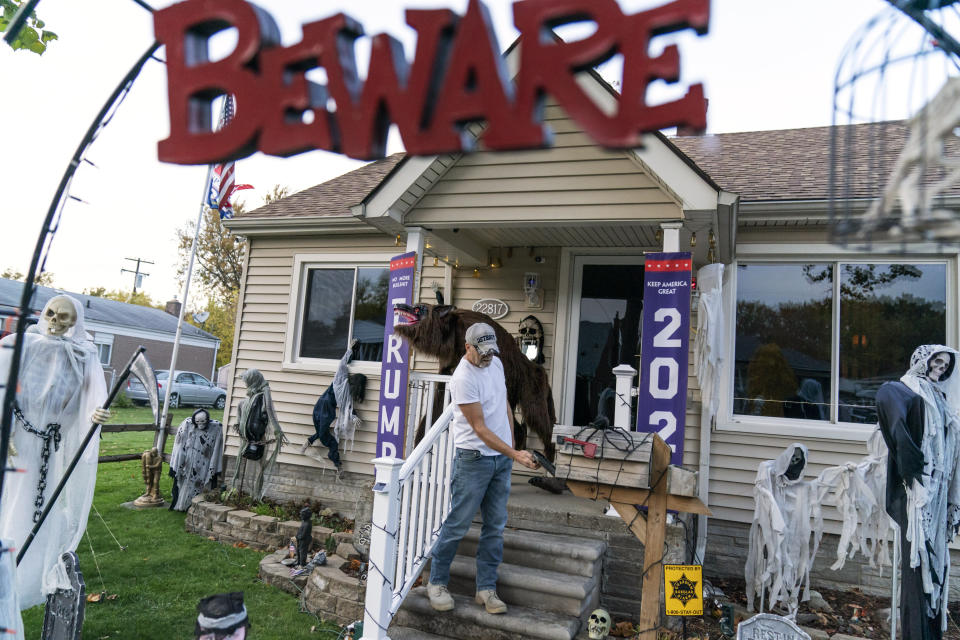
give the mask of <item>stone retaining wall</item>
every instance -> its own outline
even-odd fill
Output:
[[[319,501],[325,506],[347,518],[353,519],[359,522],[369,521],[372,511],[372,497],[373,477],[355,473],[345,473],[341,480],[337,480],[332,471],[328,469],[287,464],[276,464],[272,473],[265,475],[266,496],[279,502],[298,502],[307,498]],[[224,458],[225,472],[224,478],[232,478],[236,457],[230,456]],[[249,490],[252,472],[252,467],[247,470],[245,487]]]
[[[290,538],[295,537],[300,525],[300,520],[280,521],[275,517],[258,515],[249,511],[239,510],[229,506],[203,501],[199,495],[189,507],[185,521],[186,531],[214,539],[227,544],[242,542],[254,549],[272,551],[286,547],[289,543]],[[323,548],[327,538],[334,533],[332,529],[314,524],[312,531],[315,548]]]

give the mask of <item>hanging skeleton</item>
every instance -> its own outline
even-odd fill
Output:
[[[277,418],[269,386],[260,371],[256,369],[247,369],[242,378],[247,388],[246,397],[240,406],[240,419],[237,429],[241,442],[231,484],[234,489],[242,490],[241,466],[246,474],[246,468],[251,461],[256,463],[255,476],[251,496],[260,501],[265,493],[264,477],[274,467],[282,445],[288,443]],[[268,456],[266,451],[274,444]],[[272,427],[272,434],[267,431]]]
[[[901,594],[900,609],[904,638],[940,638],[947,625],[947,599],[949,591],[950,554],[948,547],[960,524],[960,377],[955,373],[958,351],[942,345],[924,345],[917,348],[911,357],[910,368],[900,381],[885,383],[878,391],[876,398],[879,422],[889,452],[887,477],[886,510],[901,528]]]
[[[222,470],[222,455],[223,443],[222,424],[216,420],[211,420],[206,409],[199,409],[190,417],[185,419],[178,428],[169,466],[169,473],[174,479],[170,510],[186,511],[190,505],[193,498],[201,492],[208,483],[216,486],[218,477]]]
[[[767,608],[772,610],[778,603],[787,608],[792,617],[799,607],[801,586],[804,590],[802,600],[809,599],[809,575],[822,534],[822,517],[816,493],[816,483],[802,479],[808,458],[806,445],[795,443],[786,448],[776,459],[760,462],[754,487],[755,511],[750,533],[745,573],[748,610],[752,611],[754,599],[758,594],[761,598],[761,610],[766,598]]]
[[[83,441],[92,421],[102,423],[109,419],[109,412],[100,409],[107,396],[105,382],[96,349],[85,330],[82,304],[68,296],[56,296],[47,301],[37,325],[25,334],[12,440],[18,453],[13,464],[26,469],[25,473],[10,474],[5,482],[0,515],[0,537],[18,549],[22,546],[55,486]],[[39,604],[58,588],[70,588],[70,582],[60,558],[63,553],[74,550],[85,530],[95,485],[98,453],[98,439],[94,438],[85,449],[69,481],[22,559],[17,571],[17,584],[20,607],[27,608]],[[0,341],[0,372],[6,372],[10,365],[11,345],[17,336],[11,335]]]

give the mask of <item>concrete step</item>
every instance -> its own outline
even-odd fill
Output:
[[[575,617],[534,610],[518,606],[510,606],[507,613],[496,615],[488,613],[470,597],[454,593],[455,609],[447,612],[436,612],[431,607],[424,587],[418,587],[410,592],[394,620],[397,625],[464,640],[573,640],[580,627],[580,621]]]
[[[459,640],[446,636],[441,636],[411,628],[393,625],[388,629],[388,635],[391,640]]]
[[[518,530],[507,528],[504,532],[504,561],[511,564],[588,577],[599,576],[603,554],[607,545],[602,541],[585,539],[562,535]],[[480,526],[475,524],[469,530],[459,545],[458,554],[475,557],[477,545],[481,530]]]
[[[498,571],[497,592],[507,604],[578,617],[598,599],[598,575],[587,577],[506,563],[502,563]],[[451,579],[449,587],[451,591],[472,597],[476,591],[476,560],[473,556],[457,555],[451,565]]]

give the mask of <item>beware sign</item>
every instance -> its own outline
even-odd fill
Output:
[[[703,616],[703,596],[702,565],[664,565],[664,577],[665,611],[666,615],[691,616]]]

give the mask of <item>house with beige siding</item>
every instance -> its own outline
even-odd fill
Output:
[[[597,148],[557,104],[547,104],[544,119],[556,132],[552,149],[418,157],[394,155],[228,221],[229,228],[250,242],[243,276],[227,420],[235,423],[243,389],[240,377],[246,368],[258,367],[271,384],[279,418],[293,445],[283,450],[269,492],[276,497],[313,495],[361,518],[370,512],[387,266],[391,257],[412,249],[419,253],[417,299],[433,303],[438,289],[448,304],[467,309],[480,300],[501,300],[508,310],[497,322],[516,336],[521,319],[534,314],[545,330],[544,355],[560,425],[584,425],[605,410],[599,395],[614,383],[612,368],[622,363],[638,368],[644,253],[673,248],[693,252],[694,271],[712,261],[723,263],[724,349],[715,419],[703,425],[699,375],[690,359],[683,467],[701,473],[701,497],[714,513],[707,526],[706,573],[742,575],[757,467],[795,441],[809,446],[808,476],[866,455],[865,441],[876,426],[875,393],[882,382],[902,376],[914,347],[925,342],[958,346],[958,249],[924,242],[838,244],[831,234],[831,128],[823,128],[673,137],[648,133],[641,148],[626,151]],[[352,448],[342,453],[347,475],[336,483],[325,462],[297,454],[299,444],[313,432],[310,409],[331,381],[338,360],[354,337],[361,342],[350,370],[368,375],[367,399],[357,410],[363,421]],[[889,577],[854,559],[840,572],[830,572],[837,546],[828,535],[815,567],[814,584],[855,585],[880,594],[889,588]],[[856,125],[840,133],[851,145],[867,147],[879,128],[895,142],[906,136],[903,124]],[[584,80],[597,103],[612,108],[613,94],[596,76]],[[846,189],[844,202],[861,213],[874,191]],[[892,167],[897,144],[868,169],[875,181]],[[436,374],[436,361],[415,353],[411,370]],[[540,296],[532,303],[522,287],[530,274],[537,274]],[[826,532],[839,532],[839,514],[826,508]],[[857,185],[864,167],[834,176]],[[230,436],[226,448],[228,459],[236,455],[238,439]],[[699,329],[693,304],[692,335]]]

